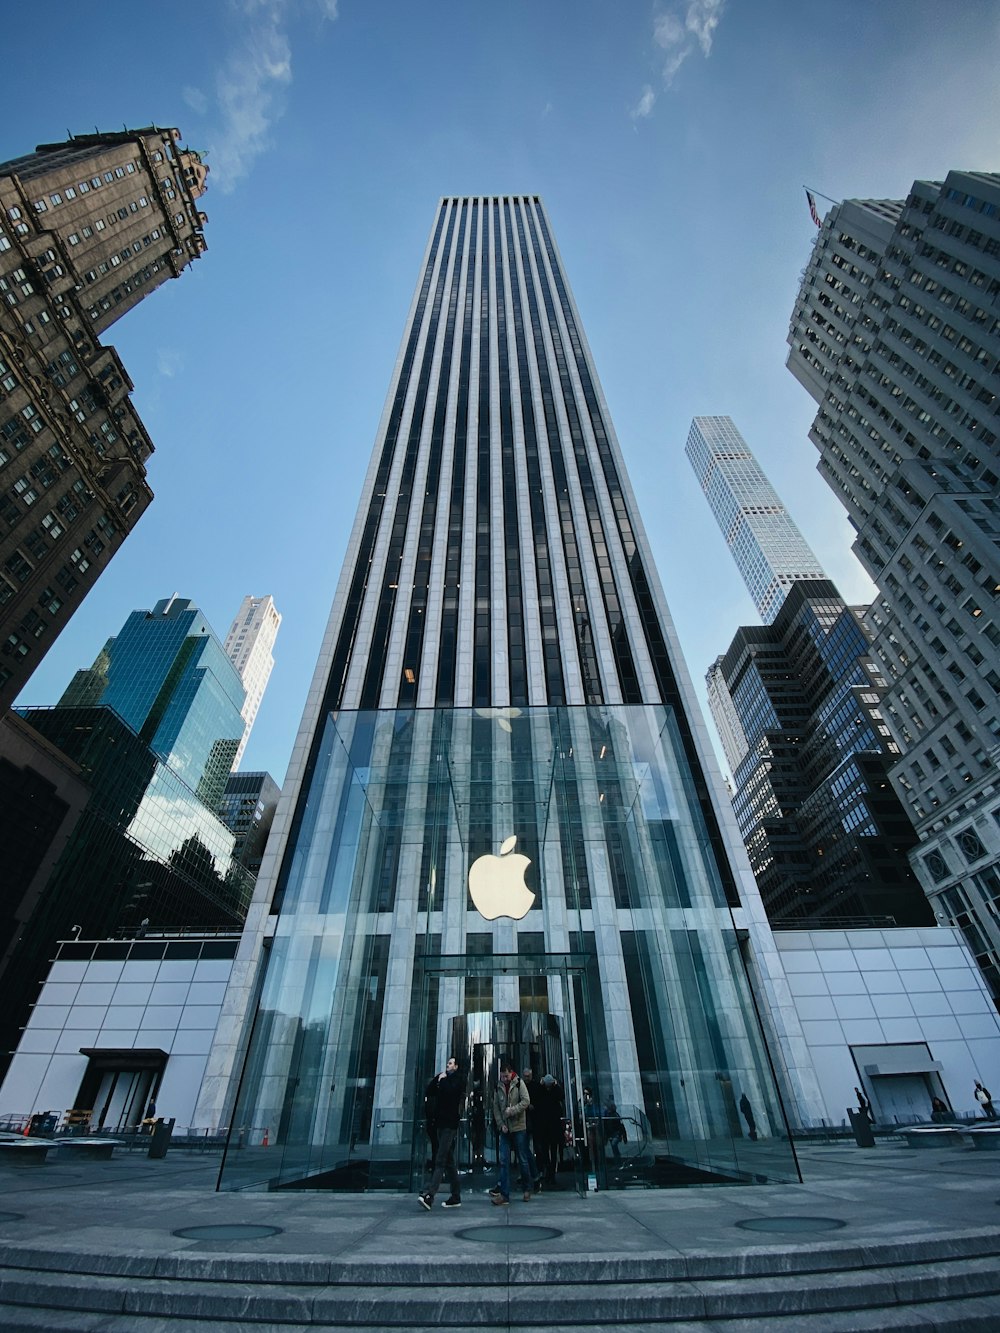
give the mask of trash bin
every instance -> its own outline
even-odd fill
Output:
[[[162,1159],[166,1155],[175,1122],[174,1117],[167,1121],[163,1118],[158,1118],[153,1126],[150,1146],[148,1152],[148,1157],[152,1159]]]
[[[854,1135],[857,1146],[864,1148],[872,1148],[876,1146],[871,1122],[866,1113],[862,1112],[856,1108],[847,1108],[847,1112]]]

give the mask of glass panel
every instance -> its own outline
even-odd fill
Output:
[[[328,716],[294,846],[286,854],[276,928],[220,1183],[221,1188],[420,1188],[427,1158],[423,1090],[453,1052],[465,1073],[467,1093],[458,1159],[473,1184],[493,1184],[494,1150],[487,1109],[500,1054],[557,1078],[564,1096],[566,1180],[583,1188],[667,1187],[682,1184],[795,1180],[798,1173],[745,965],[746,933],[736,929],[670,707],[638,706],[345,712]]]

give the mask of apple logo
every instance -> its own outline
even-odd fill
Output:
[[[503,842],[499,855],[486,854],[478,858],[470,868],[468,878],[469,889],[474,905],[482,917],[488,921],[507,916],[518,921],[525,916],[535,900],[535,895],[524,882],[524,873],[532,861],[522,854],[511,854],[518,838],[512,835]]]

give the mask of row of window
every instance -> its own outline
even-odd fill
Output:
[[[102,174],[80,181],[75,185],[66,186],[62,191],[53,191],[47,196],[42,196],[32,201],[34,211],[40,214],[48,211],[49,207],[56,208],[66,202],[71,202],[78,197],[100,189],[106,184],[112,184],[114,180],[136,172],[137,165],[133,160],[106,171]],[[8,216],[13,220],[21,219],[22,215],[20,208],[15,206],[8,209]]]

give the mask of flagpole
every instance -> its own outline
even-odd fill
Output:
[[[802,188],[813,195],[813,196],[821,198],[834,205],[838,205],[841,201],[833,199],[819,191],[804,184]]]

